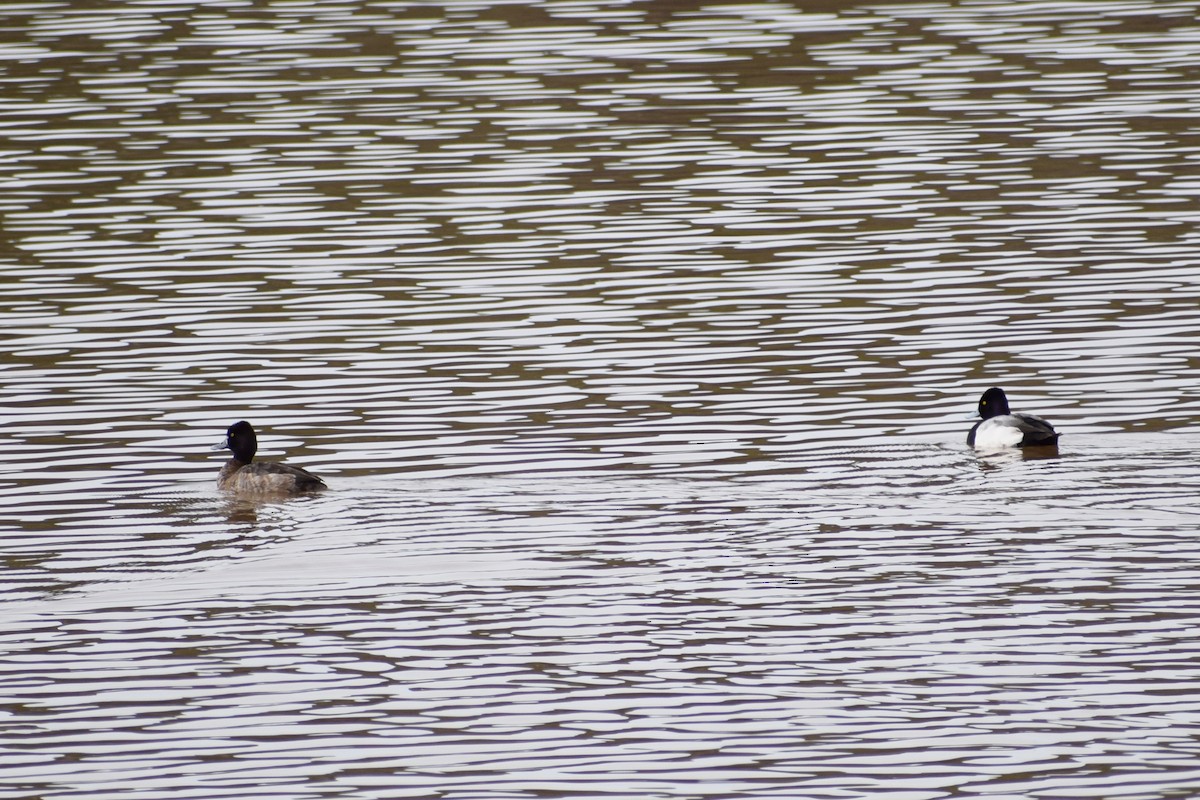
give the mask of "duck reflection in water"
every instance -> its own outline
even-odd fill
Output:
[[[257,446],[256,435],[252,426],[246,421],[239,421],[230,426],[223,441],[214,446],[213,450],[230,449],[234,455],[224,466],[218,476],[218,488],[242,495],[276,496],[304,494],[328,488],[321,478],[301,468],[270,461],[253,461]]]

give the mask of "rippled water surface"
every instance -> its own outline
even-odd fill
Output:
[[[821,798],[1188,798],[1200,794],[1200,445],[1200,233],[1200,4],[1193,2],[450,2],[46,2],[6,5],[0,35],[0,555],[0,796],[7,798]],[[289,501],[242,501],[216,492],[217,439],[238,418],[256,424],[263,454],[318,471],[331,491]],[[980,392],[995,384],[1063,432],[1057,453],[971,453],[963,441]]]

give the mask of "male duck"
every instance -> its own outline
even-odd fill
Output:
[[[1056,446],[1060,434],[1044,419],[1034,415],[1010,411],[1006,395],[1002,389],[993,387],[984,392],[979,402],[979,416],[983,418],[973,426],[967,436],[967,445],[987,449],[1011,447],[1046,446]]]
[[[257,448],[256,435],[251,425],[245,421],[239,421],[229,427],[225,439],[211,449],[215,450],[230,449],[234,456],[224,466],[218,476],[218,488],[243,494],[296,494],[326,489],[326,485],[319,477],[301,468],[268,461],[253,461]]]

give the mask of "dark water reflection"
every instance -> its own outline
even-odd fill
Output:
[[[4,338],[0,504],[3,566],[0,791],[6,798],[137,793],[146,797],[506,797],[1184,797],[1196,794],[1196,444],[1200,283],[1196,279],[1197,3],[998,3],[129,3],[100,6],[48,2],[9,8],[0,40],[0,318]],[[249,504],[216,496],[210,443],[239,417],[257,424],[264,453],[315,469],[334,491],[295,502]],[[968,453],[962,444],[978,394],[993,383],[1064,431],[1057,457]]]

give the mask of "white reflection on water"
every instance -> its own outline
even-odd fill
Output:
[[[143,4],[100,14],[54,2],[11,8],[0,43],[6,78],[0,112],[0,311],[6,356],[0,372],[1,696],[6,728],[0,795],[15,797],[102,796],[596,797],[1181,797],[1196,794],[1196,445],[1197,326],[1194,54],[1195,2],[888,4],[861,6],[606,4]],[[259,426],[264,454],[316,469],[333,490],[298,502],[249,504],[217,496],[211,440],[240,417]],[[1064,432],[1058,458],[968,452],[965,414],[993,383]]]
[[[1059,797],[1068,763],[1073,786],[1109,787],[1108,770],[1128,771],[1131,792],[1164,794],[1190,786],[1196,670],[1186,662],[1199,574],[1191,529],[1196,481],[1177,467],[1176,437],[1143,436],[1124,452],[1094,441],[1063,459],[980,463],[960,450],[920,446],[814,452],[769,480],[527,477],[462,479],[378,478],[289,504],[231,504],[205,492],[113,496],[103,550],[84,546],[46,571],[85,581],[53,597],[6,605],[3,620],[10,708],[21,712],[15,739],[43,755],[10,765],[6,774],[44,792],[113,790],[118,779],[141,783],[153,797],[179,791],[229,759],[299,797],[337,788],[368,796],[472,791],[484,772],[494,793],[528,794],[550,784],[569,794],[650,792],[706,797],[824,794],[828,788],[941,796],[962,786],[1016,796]],[[87,529],[87,515],[67,511],[58,524]],[[77,733],[82,727],[115,731],[100,739]]]

